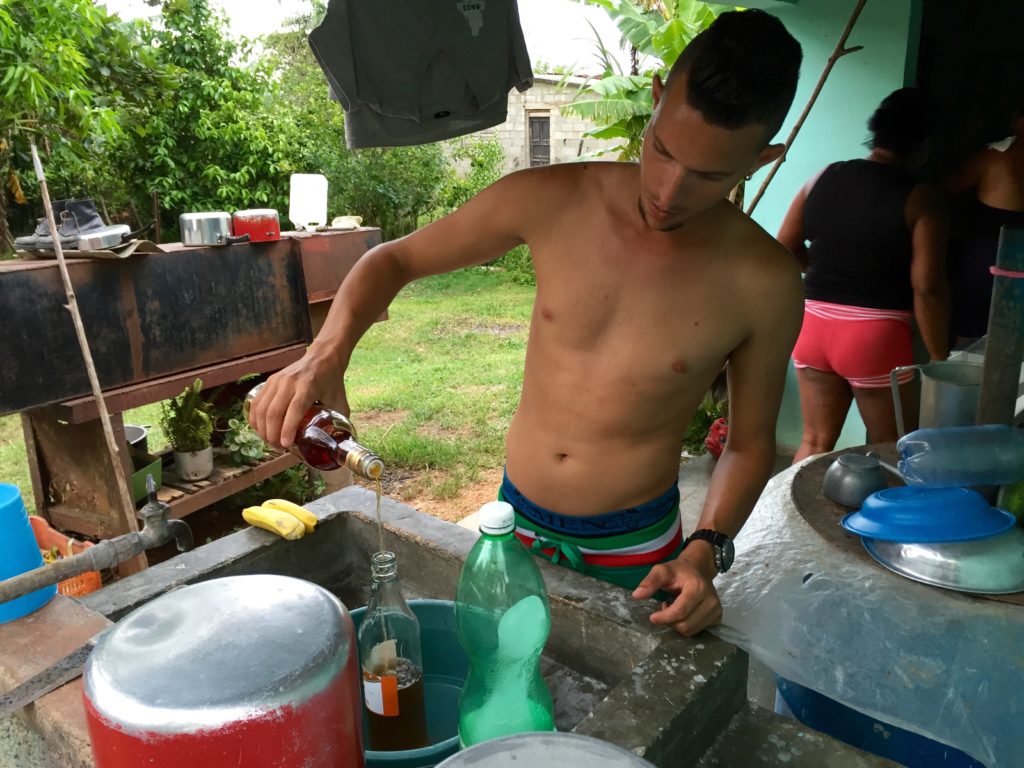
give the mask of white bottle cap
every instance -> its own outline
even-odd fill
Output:
[[[479,528],[482,533],[493,535],[499,535],[511,532],[514,528],[514,508],[505,501],[493,501],[485,504],[479,509]]]

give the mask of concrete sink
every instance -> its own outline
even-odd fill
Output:
[[[706,634],[691,640],[647,621],[654,604],[636,604],[627,591],[543,562],[541,568],[549,590],[553,625],[542,666],[555,700],[557,728],[603,739],[630,750],[659,766],[849,766],[855,768],[892,764],[865,754],[761,710],[751,708],[746,699],[747,656],[742,650]],[[349,488],[307,505],[322,518],[318,532],[291,543],[254,528],[240,531],[109,586],[82,600],[87,606],[113,620],[178,585],[229,575],[274,573],[308,579],[334,592],[350,609],[365,605],[369,587],[369,556],[378,549],[374,494],[361,488]],[[452,599],[461,566],[476,538],[476,533],[429,516],[387,498],[382,505],[386,546],[398,554],[400,578],[407,598]]]

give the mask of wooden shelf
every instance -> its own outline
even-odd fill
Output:
[[[165,247],[162,252],[122,261],[70,260],[69,266],[90,337],[118,452],[111,457],[82,365],[79,349],[66,315],[64,289],[53,263],[0,263],[0,316],[13,328],[32,328],[32,333],[0,335],[0,360],[4,361],[0,383],[0,413],[20,412],[38,513],[62,529],[106,540],[135,528],[130,510],[122,510],[122,489],[118,487],[114,465],[119,461],[127,476],[133,467],[124,433],[123,411],[174,397],[198,377],[206,389],[229,385],[248,373],[271,374],[300,359],[313,336],[322,326],[340,284],[364,253],[381,242],[380,230],[364,228],[350,232],[297,234],[277,242],[205,248]],[[177,483],[172,467],[164,466],[160,498],[170,504],[173,517],[183,518],[300,462],[293,455],[276,453],[253,467],[232,467],[221,461],[212,477],[199,483]],[[130,572],[131,562],[118,571]]]
[[[214,472],[210,477],[202,481],[188,482],[177,479],[172,466],[165,468],[163,484],[157,495],[171,506],[171,518],[183,518],[192,513],[242,490],[271,476],[298,464],[300,459],[286,452],[271,456],[253,466],[236,467],[223,461],[216,461]],[[58,528],[97,538],[110,538],[120,534],[110,528],[111,516],[100,510],[86,510],[74,504],[58,503],[47,507],[47,517]]]
[[[165,470],[162,491],[177,491],[184,494],[169,501],[172,518],[182,518],[200,509],[223,499],[271,476],[298,464],[300,460],[290,453],[286,452],[266,458],[257,465],[238,467],[217,461],[213,474],[205,480],[192,482],[178,480],[172,467]]]
[[[204,389],[234,382],[246,374],[276,371],[300,359],[306,350],[306,344],[297,344],[231,361],[194,369],[158,379],[106,391],[104,397],[109,412],[119,412],[176,396],[197,378],[202,380]],[[84,423],[98,418],[98,408],[95,398],[88,396],[64,402],[55,407],[57,417],[73,424]]]

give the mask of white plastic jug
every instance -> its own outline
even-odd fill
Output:
[[[311,230],[319,226],[324,226],[327,222],[327,205],[328,183],[326,177],[321,174],[291,174],[290,182],[289,218],[294,226],[300,230],[306,229]]]

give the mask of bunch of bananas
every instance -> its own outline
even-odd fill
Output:
[[[318,519],[316,515],[302,507],[289,501],[281,499],[269,499],[259,506],[245,508],[242,513],[243,518],[251,525],[274,533],[288,540],[296,540],[316,529]]]

